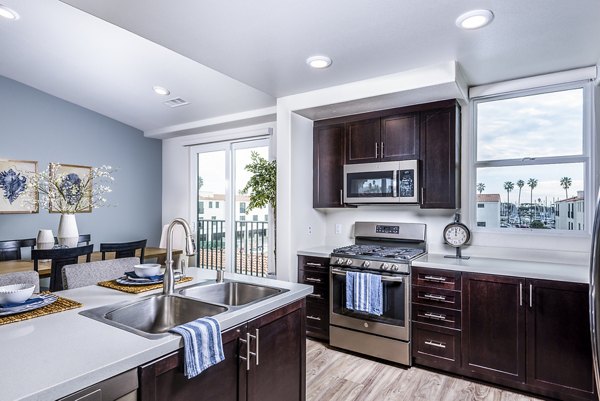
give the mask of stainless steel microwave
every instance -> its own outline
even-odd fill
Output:
[[[401,161],[344,165],[344,202],[351,204],[386,203],[418,203],[419,178],[418,169],[418,160],[405,160]]]

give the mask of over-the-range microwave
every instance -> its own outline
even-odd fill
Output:
[[[350,204],[388,203],[418,203],[419,177],[418,170],[419,160],[404,160],[399,161],[359,164],[350,164],[344,165],[344,202]]]

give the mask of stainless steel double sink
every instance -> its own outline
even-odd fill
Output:
[[[102,322],[137,334],[149,338],[163,337],[172,327],[204,317],[212,316],[232,310],[236,310],[277,295],[290,290],[236,281],[227,281],[220,283],[208,281],[179,289],[175,295],[156,294],[139,299],[82,311],[80,314]]]

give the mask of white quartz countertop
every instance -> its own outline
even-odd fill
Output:
[[[321,246],[300,250],[298,250],[297,253],[298,255],[307,256],[321,257],[325,258],[329,258],[331,253],[335,248],[339,248],[339,246],[333,246],[323,245],[325,246]]]
[[[98,286],[88,286],[58,293],[59,295],[82,303],[84,307],[63,312],[0,326],[0,401],[27,400],[49,401],[57,399],[148,362],[183,347],[181,336],[170,334],[158,339],[148,339],[132,333],[80,315],[83,310],[143,297],[161,290],[134,295]],[[288,289],[289,291],[233,311],[214,316],[220,322],[222,331],[304,297],[313,291],[311,286],[262,278],[226,273],[224,278]],[[188,268],[188,274],[195,280],[176,286],[176,290],[194,283],[215,279],[215,271],[192,268]]]
[[[589,283],[589,266],[583,265],[573,265],[526,261],[473,257],[469,259],[459,259],[445,258],[444,255],[436,254],[427,254],[411,262],[413,266],[420,267],[433,268],[468,272],[520,277],[561,281],[579,283]]]

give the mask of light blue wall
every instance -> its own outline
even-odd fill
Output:
[[[94,209],[92,213],[76,214],[80,234],[90,233],[96,250],[101,242],[120,242],[148,238],[148,246],[158,246],[161,230],[162,145],[160,140],[145,138],[141,131],[84,108],[65,101],[4,77],[0,75],[0,158],[16,160],[38,160],[38,170],[44,170],[50,162],[91,166],[110,165],[117,168],[112,192],[107,196],[113,207]],[[0,214],[0,240],[35,237],[40,228],[52,229],[56,236],[60,215],[41,210],[38,214]]]

